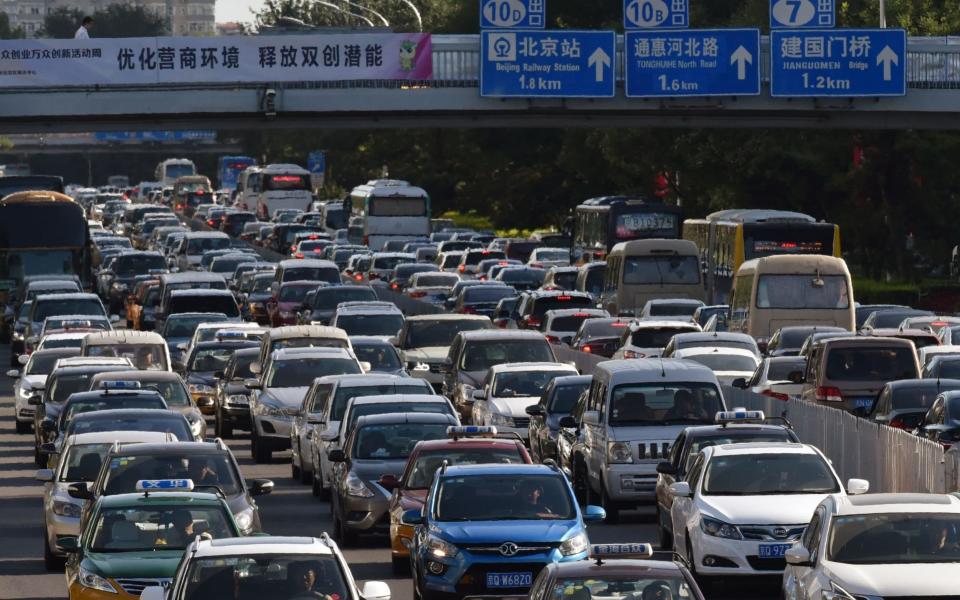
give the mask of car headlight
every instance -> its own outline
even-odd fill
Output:
[[[700,523],[701,530],[708,535],[721,538],[738,540],[742,539],[742,535],[737,527],[719,520],[708,517],[702,517]]]
[[[107,579],[97,574],[87,570],[81,567],[79,571],[78,578],[79,583],[85,587],[102,591],[116,594],[117,590],[113,586]]]
[[[252,530],[254,511],[252,507],[248,507],[236,515],[235,516],[236,522],[242,533],[247,534]]]
[[[191,393],[198,394],[211,395],[215,393],[215,390],[212,386],[204,384],[189,384],[189,390]]]
[[[20,332],[13,332],[12,337],[13,341],[22,342],[24,339],[24,334]]]
[[[368,488],[364,482],[352,471],[347,474],[347,475],[344,481],[344,488],[348,496],[367,498],[374,497],[374,492]]]
[[[567,556],[575,555],[587,551],[589,544],[586,534],[582,532],[575,536],[561,543],[559,548],[562,555]]]
[[[290,415],[287,414],[282,406],[277,406],[265,404],[262,404],[262,411],[265,415],[273,418],[284,419],[291,419]]]
[[[629,464],[634,462],[631,448],[629,444],[625,442],[608,442],[607,455],[608,463],[621,464]]]
[[[128,287],[126,283],[120,282],[115,282],[111,284],[111,289],[118,292],[126,291]]]
[[[249,397],[244,394],[235,394],[227,396],[227,404],[247,406],[249,403]]]
[[[855,596],[845,590],[836,583],[830,580],[831,591],[823,590],[821,593],[821,600],[862,600],[861,597]]]
[[[514,419],[511,417],[497,413],[491,413],[491,424],[495,426],[514,427],[515,425]]]
[[[434,536],[430,536],[427,538],[426,545],[427,551],[430,556],[436,558],[453,558],[457,556],[459,552],[458,548],[454,545],[440,538]]]
[[[53,505],[53,511],[55,515],[72,518],[79,518],[81,515],[81,507],[78,505],[71,502],[60,500],[54,500]]]

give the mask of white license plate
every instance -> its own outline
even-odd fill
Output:
[[[513,588],[530,587],[532,583],[532,572],[520,572],[518,573],[488,573],[486,576],[486,584],[488,588]]]
[[[761,544],[759,547],[759,558],[783,558],[786,552],[793,544]]]

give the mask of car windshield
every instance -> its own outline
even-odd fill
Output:
[[[683,357],[684,359],[699,363],[707,367],[716,372],[728,372],[732,371],[743,372],[753,372],[756,368],[757,364],[757,360],[750,356],[731,354],[717,352],[708,354],[695,354]]]
[[[374,257],[371,269],[377,270],[392,270],[401,264],[414,262],[412,257],[389,256],[391,257]]]
[[[406,459],[419,441],[446,438],[447,423],[412,423],[396,423],[365,426],[356,432],[353,447],[353,458],[363,460],[389,460]]]
[[[838,309],[849,308],[849,294],[846,275],[821,275],[811,274],[809,275],[761,275],[757,284],[756,303],[757,308],[790,309]]]
[[[644,577],[636,575],[612,575],[605,577],[592,576],[588,579],[574,579],[558,578],[553,584],[552,591],[544,595],[545,600],[587,600],[591,598],[603,598],[607,600],[674,600],[695,598],[696,596],[683,576],[679,572],[675,575],[658,574],[654,577]]]
[[[105,312],[102,304],[98,299],[91,298],[89,299],[47,300],[38,300],[34,308],[34,312],[32,317],[35,322],[42,323],[47,317],[59,315],[88,315],[105,316]]]
[[[665,348],[673,336],[679,333],[691,332],[691,328],[679,327],[642,327],[631,334],[631,345],[640,348]]]
[[[504,268],[497,276],[497,280],[512,284],[527,283],[539,286],[543,281],[546,274],[546,270],[536,269],[512,268]]]
[[[570,414],[581,394],[588,389],[589,385],[587,382],[582,384],[574,384],[560,385],[555,387],[552,395],[549,411],[552,415],[561,414]]]
[[[570,253],[568,250],[554,249],[538,249],[533,253],[534,255],[530,260],[549,261],[562,261],[569,262],[570,258]]]
[[[175,436],[178,441],[192,441],[193,437],[185,417],[179,414],[171,414],[166,411],[156,410],[150,415],[108,414],[114,411],[105,411],[92,419],[77,418],[71,421],[66,431],[67,436],[77,434],[111,431],[148,431],[169,433]]]
[[[367,301],[377,301],[378,297],[372,288],[356,286],[345,286],[343,287],[336,287],[318,290],[314,298],[313,308],[319,310],[330,310],[335,309],[337,305],[344,302]]]
[[[691,437],[686,452],[686,462],[683,466],[683,472],[688,472],[699,452],[708,447],[730,444],[745,443],[786,442],[796,441],[789,434],[786,428],[781,429],[755,430],[745,430],[734,433],[722,433],[695,437]]]
[[[175,379],[169,379],[158,381],[150,381],[148,376],[135,380],[140,382],[142,389],[149,390],[155,390],[163,397],[168,407],[173,408],[188,406],[191,402],[185,387],[179,378]]]
[[[102,443],[98,444],[75,444],[69,446],[65,455],[61,460],[59,482],[93,482],[98,476],[103,459],[113,445],[112,443]]]
[[[556,370],[550,371],[534,371],[504,372],[495,376],[492,397],[508,397],[506,398],[541,396],[547,385],[556,377],[577,374]]]
[[[930,376],[946,379],[960,378],[960,359],[956,360],[937,360],[930,369],[931,372]]]
[[[470,343],[466,347],[461,360],[460,368],[466,371],[484,371],[497,364],[520,362],[554,362],[553,354],[546,340],[508,340]]]
[[[623,283],[629,285],[651,284],[664,285],[691,285],[700,283],[700,267],[698,257],[694,256],[643,256],[639,257],[625,257],[623,271]]]
[[[570,290],[574,289],[578,275],[578,271],[562,271],[564,272],[555,273],[553,277],[554,285],[566,290]]]
[[[437,521],[493,521],[516,520],[541,520],[545,519],[562,520],[575,519],[577,515],[566,480],[562,475],[526,475],[519,477],[515,474],[505,475],[478,475],[463,477],[446,477],[440,484],[434,509]]]
[[[475,319],[453,320],[438,320],[413,320],[408,323],[403,345],[403,349],[450,346],[458,333],[462,331],[472,331],[491,328],[491,323],[486,320]]]
[[[960,515],[931,513],[881,513],[834,517],[828,543],[828,559],[838,563],[855,564],[960,563]]]
[[[230,358],[237,349],[235,345],[198,349],[190,361],[187,369],[192,372],[211,372],[224,370]]]
[[[336,320],[336,327],[343,329],[348,335],[393,336],[402,328],[404,319],[402,314],[357,314],[337,315]]]
[[[861,346],[846,348],[831,348],[828,353],[826,369],[826,379],[834,381],[886,381],[902,379],[912,379],[917,377],[916,361],[913,348],[909,346],[883,347],[872,346],[868,347]]]
[[[271,388],[296,387],[309,387],[315,378],[332,375],[353,374],[363,373],[355,359],[331,357],[303,358],[274,361],[266,386]]]
[[[202,323],[228,321],[225,314],[216,315],[206,314],[205,315],[189,316],[172,315],[167,320],[163,334],[165,338],[192,338],[198,325]]]
[[[340,284],[340,272],[334,267],[296,267],[284,269],[282,277],[282,282],[298,281],[318,281],[336,284]]]
[[[505,298],[511,298],[516,296],[516,292],[513,288],[505,286],[480,285],[466,288],[462,293],[463,304],[474,303],[486,303],[495,304]]]
[[[124,277],[147,273],[152,269],[161,269],[165,270],[167,266],[163,257],[158,254],[136,254],[132,255],[121,255],[114,260],[111,265],[111,270],[118,276]]]
[[[259,554],[243,552],[242,556],[207,558],[194,558],[189,561],[189,569],[184,580],[184,591],[181,600],[213,600],[265,598],[327,598],[337,600],[353,597],[335,556],[320,554]]]
[[[432,388],[425,382],[414,384],[394,384],[351,386],[343,386],[339,387],[334,397],[330,412],[332,421],[342,421],[348,403],[351,398],[397,394],[433,394]]]
[[[353,346],[354,353],[359,361],[370,363],[372,371],[379,372],[390,372],[402,370],[403,366],[397,353],[393,346],[386,344],[374,344],[354,343]]]
[[[88,372],[82,372],[78,373],[72,373],[55,376],[49,386],[49,397],[43,401],[55,403],[63,403],[71,394],[83,391],[88,391],[90,378],[96,373]]]
[[[437,470],[446,462],[448,466],[457,465],[496,464],[524,464],[524,459],[516,445],[499,444],[495,446],[468,448],[444,448],[440,450],[423,450],[418,453],[415,461],[408,469],[407,475],[403,484],[404,489],[428,489],[432,483]]]
[[[443,273],[421,273],[413,279],[411,285],[414,287],[434,287],[451,288],[459,281],[459,277],[455,274]]]
[[[93,357],[117,357],[128,358],[138,370],[167,370],[169,366],[166,360],[166,354],[164,345],[156,344],[114,344],[110,345],[87,345],[85,355]]]
[[[626,384],[615,387],[610,401],[609,424],[615,426],[686,424],[713,424],[716,412],[724,410],[721,394],[715,385],[708,383],[687,383],[672,382],[661,384]]]
[[[258,277],[253,278],[252,289],[249,291],[256,292],[269,292],[275,279],[273,275]]]
[[[230,248],[231,243],[229,238],[225,237],[205,238],[194,238],[189,240],[187,246],[186,253],[190,255],[199,255],[211,250],[220,250]]]
[[[105,410],[122,409],[166,409],[165,403],[156,395],[144,395],[136,394],[127,396],[121,395],[113,396],[104,400],[94,398],[85,400],[70,399],[66,405],[60,422],[61,430],[78,414]]]
[[[189,455],[185,454],[163,453],[155,455],[125,455],[121,453],[113,456],[107,470],[103,484],[104,495],[111,495],[136,492],[136,481],[146,479],[192,479],[196,490],[202,492],[204,487],[211,489],[215,486],[226,495],[235,495],[242,491],[238,474],[227,452],[219,453],[209,453]]]
[[[164,504],[157,506],[148,506],[132,508],[105,508],[97,516],[91,531],[90,551],[107,553],[173,550],[182,550],[198,536],[208,536],[213,539],[232,537],[237,533],[230,523],[226,508],[219,505],[209,506],[186,505],[179,507]]]
[[[36,352],[31,355],[25,370],[26,375],[49,375],[52,371],[55,364],[59,359],[66,356],[62,353],[57,352],[53,353]]]
[[[308,292],[316,290],[318,286],[315,284],[313,285],[290,285],[282,286],[280,290],[279,299],[280,302],[302,303],[304,300]]]
[[[806,359],[800,358],[799,359],[781,360],[771,360],[768,369],[766,377],[767,381],[775,382],[778,381],[788,381],[791,373],[804,370],[806,363]]]
[[[358,419],[363,416],[396,413],[425,413],[444,414],[453,416],[453,411],[449,403],[444,400],[429,402],[381,402],[366,404],[359,404],[351,407],[350,412],[343,430],[348,432],[353,429]]]
[[[736,496],[753,495],[828,494],[840,491],[837,480],[830,470],[825,460],[816,454],[790,453],[763,453],[715,456],[709,462],[705,472],[702,491],[703,495],[723,495]]]

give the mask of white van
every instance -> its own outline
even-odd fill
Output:
[[[255,207],[260,188],[260,182],[263,169],[257,166],[251,166],[239,174],[237,186],[234,194],[234,205],[241,210],[251,210],[251,207]]]
[[[305,211],[309,211],[314,198],[313,196],[310,172],[300,166],[291,164],[273,164],[265,167],[260,174],[259,191],[257,195],[256,212],[260,220],[269,221],[278,209],[297,209]]]
[[[137,369],[148,370],[171,371],[171,362],[168,345],[162,336],[154,332],[126,330],[119,330],[106,332],[97,332],[86,335],[81,343],[81,356],[90,357],[117,357],[129,359]]]

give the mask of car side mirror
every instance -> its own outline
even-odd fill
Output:
[[[672,463],[664,461],[657,464],[656,468],[656,472],[660,474],[669,475],[673,476],[677,474],[677,469]]]
[[[584,522],[598,522],[603,521],[606,517],[606,510],[600,506],[589,505],[584,508],[583,517]]]
[[[544,416],[545,412],[542,406],[538,404],[530,405],[525,408],[526,414],[533,416]]]
[[[391,600],[391,591],[389,587],[385,582],[379,581],[367,581],[364,585],[359,595],[365,600]]]
[[[401,519],[403,524],[413,526],[419,525],[423,523],[423,517],[420,509],[412,509],[404,511]]]
[[[15,379],[20,377],[20,371],[17,369],[11,369],[6,372],[6,373],[9,378]]]
[[[387,490],[392,490],[399,487],[400,483],[396,476],[392,474],[384,474],[377,482],[380,486]]]
[[[847,494],[850,495],[859,495],[866,494],[869,490],[870,485],[867,480],[859,479],[849,479],[846,484]]]
[[[484,400],[486,397],[486,391],[483,389],[474,389],[471,394],[471,398],[473,401]]]
[[[36,472],[35,476],[35,480],[41,482],[52,482],[53,480],[54,474],[52,469],[41,469]]]
[[[789,373],[787,379],[792,383],[796,384],[800,384],[804,383],[804,375],[803,371],[793,371]]]
[[[338,463],[346,461],[346,455],[342,449],[333,449],[328,452],[328,458],[331,462]]]
[[[29,361],[29,355],[23,354],[22,354],[17,357],[17,361],[20,365],[25,366]]]
[[[256,362],[251,363],[249,368],[251,373],[255,375],[260,375],[262,371],[262,366],[259,361],[254,361]]]
[[[361,369],[363,373],[367,373],[371,371],[372,369],[372,364],[368,361],[360,361],[359,364]]]
[[[812,566],[811,558],[809,550],[801,545],[797,544],[787,549],[784,555],[786,563],[795,566]]]
[[[249,379],[244,382],[244,388],[251,390],[259,390],[263,388],[259,380],[253,379]]]
[[[267,479],[254,479],[248,483],[249,491],[251,496],[261,496],[270,494],[274,488],[274,481]]]
[[[568,415],[561,417],[558,423],[561,428],[574,429],[578,429],[579,425],[576,420],[573,416]]]
[[[57,549],[64,553],[69,554],[75,553],[79,551],[79,541],[77,536],[65,536],[57,539],[56,545]]]
[[[599,425],[599,415],[598,411],[584,411],[582,418],[582,422],[589,425]]]
[[[688,498],[693,496],[692,491],[688,482],[676,482],[671,484],[669,489],[671,495],[675,498],[687,497]]]
[[[84,482],[77,482],[79,483],[70,484],[67,490],[69,496],[76,499],[87,500],[93,499],[93,494],[88,488],[88,484]]]
[[[735,379],[731,382],[731,386],[738,389],[747,389],[747,383],[745,378],[741,377]]]

